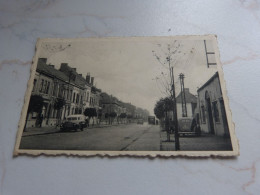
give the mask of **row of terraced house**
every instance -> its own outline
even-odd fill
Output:
[[[56,70],[55,65],[47,64],[47,58],[39,58],[33,83],[33,87],[31,96],[41,96],[43,99],[43,104],[40,110],[28,112],[26,127],[54,126],[60,124],[68,115],[83,114],[86,108],[96,108],[97,117],[92,118],[97,123],[102,120],[106,120],[108,114],[115,111],[116,115],[113,120],[117,120],[124,113],[128,116],[145,118],[149,113],[142,109],[138,108],[131,104],[120,101],[115,97],[104,92],[94,86],[94,78],[88,73],[85,78],[77,72],[76,68],[72,68],[66,63],[61,63],[60,68]]]

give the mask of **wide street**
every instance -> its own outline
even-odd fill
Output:
[[[70,132],[59,132],[48,134],[27,136],[22,138],[20,148],[23,149],[37,149],[60,150],[100,150],[121,151],[125,150],[140,151],[156,151],[160,150],[160,133],[159,126],[145,124],[142,125],[138,124],[123,124],[114,126],[99,128],[98,127],[89,129],[85,127],[84,131]]]
[[[96,150],[119,151],[171,151],[175,150],[174,135],[171,134],[170,142],[167,141],[166,131],[161,131],[159,125],[137,124],[131,123],[133,124],[123,124],[108,126],[89,128],[85,128],[84,131],[68,132],[61,132],[57,129],[53,128],[48,132],[43,132],[44,128],[37,129],[31,132],[25,132],[22,138],[20,147],[21,149],[60,150]],[[218,136],[205,134],[200,137],[190,136],[180,137],[180,149],[183,151],[203,151],[232,150],[230,139]]]

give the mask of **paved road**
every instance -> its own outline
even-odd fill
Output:
[[[145,124],[141,125],[135,124],[129,124],[125,125],[123,124],[121,125],[101,128],[85,129],[84,131],[72,132],[60,132],[49,134],[41,135],[37,135],[22,137],[20,148],[23,149],[37,149],[60,150],[98,150],[121,151],[125,150],[128,151],[160,151],[160,131],[158,126],[151,125]]]

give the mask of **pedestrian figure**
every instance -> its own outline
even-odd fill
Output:
[[[197,136],[200,136],[201,134],[201,130],[200,126],[197,122],[195,118],[193,118],[191,126],[191,130],[196,133]]]
[[[40,114],[39,119],[39,127],[41,128],[42,127],[43,115],[44,114]]]

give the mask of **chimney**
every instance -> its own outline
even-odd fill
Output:
[[[95,84],[94,83],[94,77],[91,77],[91,85]]]
[[[86,77],[86,81],[89,85],[90,83],[90,73],[87,73]]]
[[[76,68],[70,68],[73,70],[76,72]]]
[[[54,65],[49,64],[48,66],[54,68]]]
[[[67,71],[68,67],[68,63],[61,63],[60,70],[60,71],[65,72]]]
[[[38,63],[42,63],[47,64],[47,58],[38,58]]]

